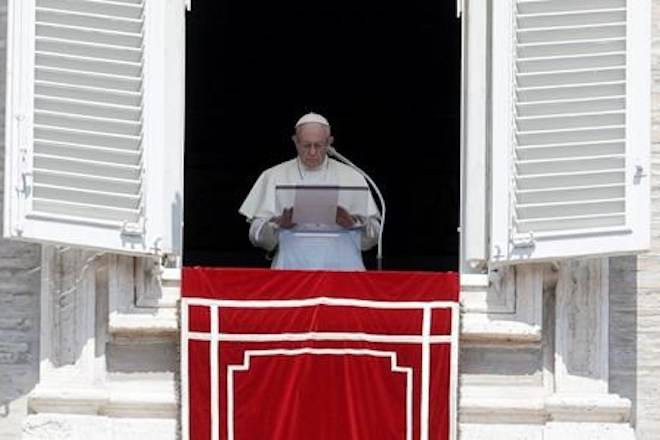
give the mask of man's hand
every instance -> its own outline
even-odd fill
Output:
[[[293,207],[289,208],[285,208],[281,216],[275,218],[274,221],[280,228],[286,229],[290,229],[296,225],[292,220],[293,211]]]
[[[355,225],[355,220],[351,214],[344,208],[338,205],[337,210],[336,219],[336,223],[346,229],[351,228]]]

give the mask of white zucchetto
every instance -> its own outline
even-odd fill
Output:
[[[310,112],[302,116],[297,122],[295,126],[296,128],[304,124],[311,123],[316,123],[330,127],[330,125],[327,119],[323,116],[314,112]]]

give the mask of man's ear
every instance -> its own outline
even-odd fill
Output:
[[[297,145],[297,138],[296,134],[295,134],[291,136],[291,140],[293,141],[294,145]]]
[[[331,146],[334,142],[334,138],[332,135],[328,137],[328,145]]]

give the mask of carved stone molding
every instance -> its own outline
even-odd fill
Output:
[[[160,339],[167,341],[175,340],[178,334],[178,311],[176,307],[180,294],[180,271],[172,269],[161,270],[152,259],[144,258],[138,258],[116,255],[111,255],[109,261],[110,285],[109,289],[110,301],[109,331],[114,341],[120,342],[122,339],[139,337],[143,338]]]
[[[542,334],[542,318],[543,266],[536,264],[500,268],[494,275],[489,276],[470,275],[461,279],[462,328],[461,337],[462,342],[496,343],[509,342],[519,343],[540,342]]]
[[[630,417],[631,401],[609,393],[609,259],[572,260],[560,263],[555,300],[554,376],[553,393],[547,397],[545,404],[549,419],[553,423],[548,423],[544,432],[544,438],[551,439],[575,438],[596,439],[635,439],[634,432],[628,423]]]

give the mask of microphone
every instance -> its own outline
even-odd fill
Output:
[[[382,270],[382,263],[383,255],[382,251],[383,235],[384,225],[385,227],[386,208],[385,201],[379,188],[370,176],[347,158],[337,151],[331,144],[327,149],[327,153],[341,162],[347,165],[364,177],[374,190],[378,196],[381,207],[381,225],[378,238],[377,261],[378,270]]]

